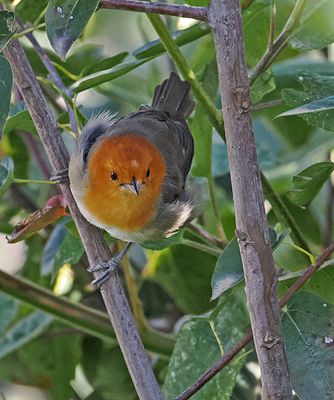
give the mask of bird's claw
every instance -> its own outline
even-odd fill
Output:
[[[51,176],[49,180],[52,182],[59,184],[62,183],[67,183],[69,182],[68,169],[63,169],[65,170],[62,170],[57,174]]]
[[[92,281],[91,284],[97,286],[99,289],[105,283],[116,270],[120,264],[121,260],[119,257],[114,257],[109,260],[105,262],[102,262],[96,265],[92,266],[91,266],[87,269],[90,273],[91,272],[103,271],[103,273]]]

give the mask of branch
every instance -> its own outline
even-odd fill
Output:
[[[13,276],[0,270],[0,290],[16,299],[21,301],[35,308],[48,313],[58,320],[81,331],[104,340],[112,340],[116,341],[116,337],[107,314],[81,304],[74,303],[63,297],[56,297],[52,292],[33,283],[21,277]],[[166,357],[171,355],[174,345],[174,341],[170,336],[150,330],[150,335],[145,334],[149,329],[145,330],[144,336],[147,340],[143,339],[144,343],[148,350]]]
[[[287,44],[290,37],[294,31],[296,26],[297,25],[306,5],[308,0],[297,0],[294,8],[287,22],[283,28],[281,32],[277,38],[273,43],[269,43],[269,45],[266,51],[258,63],[253,70],[250,75],[250,83],[253,84],[258,77],[273,63],[275,59],[281,52]]]
[[[231,362],[236,355],[252,340],[252,334],[248,332],[232,349],[225,353],[223,357],[222,357],[195,382],[174,400],[187,400],[198,391],[227,365]],[[334,251],[334,243],[332,243],[317,259],[315,264],[308,267],[303,274],[288,290],[280,300],[279,304],[282,308],[288,301],[310,278],[325,262],[331,255]]]
[[[152,3],[144,1],[128,0],[100,0],[100,8],[134,11],[148,13],[156,13],[160,14],[196,19],[196,20],[207,21],[207,7],[199,7],[180,5],[169,4],[159,3]]]
[[[208,16],[216,48],[218,69],[223,107],[225,131],[236,217],[236,232],[245,275],[247,300],[255,346],[261,372],[263,399],[282,399],[287,400],[292,398],[292,391],[280,320],[280,315],[276,291],[277,281],[264,207],[264,201],[257,158],[255,141],[252,129],[250,89],[245,62],[240,4],[239,0],[212,0],[209,10]]]
[[[163,398],[160,388],[153,373],[150,361],[147,355],[135,326],[131,312],[119,278],[116,272],[103,287],[101,293],[118,341],[138,395],[140,399],[146,399],[159,400]],[[3,52],[11,64],[17,85],[22,94],[35,126],[47,153],[51,164],[56,173],[68,167],[68,154],[58,129],[56,121],[50,110],[25,54],[19,42],[14,40],[9,43]],[[68,185],[61,185],[62,189],[84,245],[90,265],[94,265],[109,260],[112,256],[111,252],[103,238],[102,233],[98,228],[92,226],[81,216]]]

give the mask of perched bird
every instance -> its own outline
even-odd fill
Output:
[[[194,150],[193,138],[186,121],[195,106],[190,96],[190,84],[186,81],[181,81],[177,73],[171,73],[169,78],[156,87],[151,106],[142,106],[138,111],[118,119],[113,115],[102,113],[92,118],[87,124],[79,137],[75,151],[71,155],[68,172],[71,190],[82,214],[91,223],[107,231],[114,237],[129,242],[119,255],[108,261],[90,268],[91,272],[100,270],[104,273],[92,282],[100,286],[115,269],[132,242],[141,242],[163,238],[174,234],[184,225],[196,216],[198,210],[194,194],[186,185],[186,179],[191,166]]]

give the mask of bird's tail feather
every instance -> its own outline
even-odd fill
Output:
[[[190,83],[187,81],[182,81],[176,73],[172,72],[169,78],[156,87],[155,90],[152,102],[152,108],[169,114],[171,118],[178,120],[186,119],[190,115],[194,108],[195,104],[190,95]]]

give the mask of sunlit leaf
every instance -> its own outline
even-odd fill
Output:
[[[200,23],[194,25],[189,28],[179,31],[177,31],[172,34],[176,44],[179,46],[189,43],[209,33],[210,29],[205,25]],[[164,53],[165,49],[162,44],[160,40],[155,40],[145,44],[145,45],[134,51],[133,54],[137,59],[143,59],[152,57],[156,57]]]
[[[133,61],[125,62],[114,67],[110,69],[94,73],[83,78],[75,82],[70,88],[76,93],[78,93],[106,82],[108,82],[121,76],[125,74],[147,62],[151,59],[146,59],[141,61]]]
[[[300,172],[299,174],[293,177],[293,187],[289,190],[288,194],[288,198],[293,204],[303,208],[307,207],[312,201],[319,192],[326,181],[334,170],[334,163],[328,162],[322,162],[313,165]]]
[[[9,112],[10,106],[10,101],[12,88],[13,78],[12,70],[10,64],[4,57],[0,56],[0,91],[1,95],[0,102],[0,139],[1,139],[4,126]]]
[[[321,399],[328,400],[333,399],[334,393],[333,357],[334,339],[334,306],[326,303],[320,298],[310,293],[301,292],[294,295],[292,299],[288,302],[287,309],[283,311],[282,323],[292,385],[294,390],[300,399],[307,400]]]
[[[64,59],[68,51],[74,42],[80,35],[85,27],[90,18],[98,6],[99,0],[51,0],[48,5],[45,19],[47,35],[53,48],[60,57]]]

